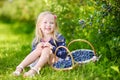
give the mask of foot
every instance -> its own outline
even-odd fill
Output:
[[[39,74],[39,70],[35,69],[36,68],[31,68],[31,70],[29,70],[29,71],[24,73],[23,77],[34,77],[36,75],[34,74]]]
[[[23,68],[22,66],[17,66],[15,71],[13,73],[14,76],[20,76],[21,72],[22,74]]]

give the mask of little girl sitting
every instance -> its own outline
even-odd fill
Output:
[[[32,66],[32,67],[29,71],[24,73],[23,77],[34,76],[37,72],[39,75],[39,72],[44,65],[48,63],[49,64],[51,64],[55,62],[56,59],[57,61],[59,57],[60,58],[64,59],[67,55],[66,50],[62,48],[60,48],[57,52],[55,56],[54,53],[57,47],[60,46],[66,46],[65,39],[62,35],[58,33],[58,28],[56,20],[57,19],[56,15],[55,15],[50,12],[46,11],[47,12],[42,12],[38,17],[36,24],[36,34],[34,39],[32,43],[32,52],[26,56],[24,60],[17,66],[15,71],[13,73],[14,76],[18,76],[22,73],[24,68],[31,64]],[[32,64],[36,61],[36,62],[33,66]],[[54,58],[57,56],[57,59]]]

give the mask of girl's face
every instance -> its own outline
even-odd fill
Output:
[[[40,28],[42,32],[44,34],[52,34],[54,32],[55,26],[54,16],[52,14],[48,14],[44,16],[41,21],[39,26],[39,30]]]

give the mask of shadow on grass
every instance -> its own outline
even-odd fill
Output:
[[[26,21],[22,20],[20,21],[16,20],[12,20],[8,18],[9,19],[6,18],[1,20],[0,21],[0,22],[5,24],[10,25],[10,28],[13,33],[18,34],[29,34],[33,32],[35,28],[35,22],[33,21]]]

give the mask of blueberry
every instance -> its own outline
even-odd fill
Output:
[[[91,25],[89,26],[92,26],[92,22],[88,23]]]
[[[85,21],[83,20],[79,20],[79,24],[81,24],[81,25],[85,23]]]

